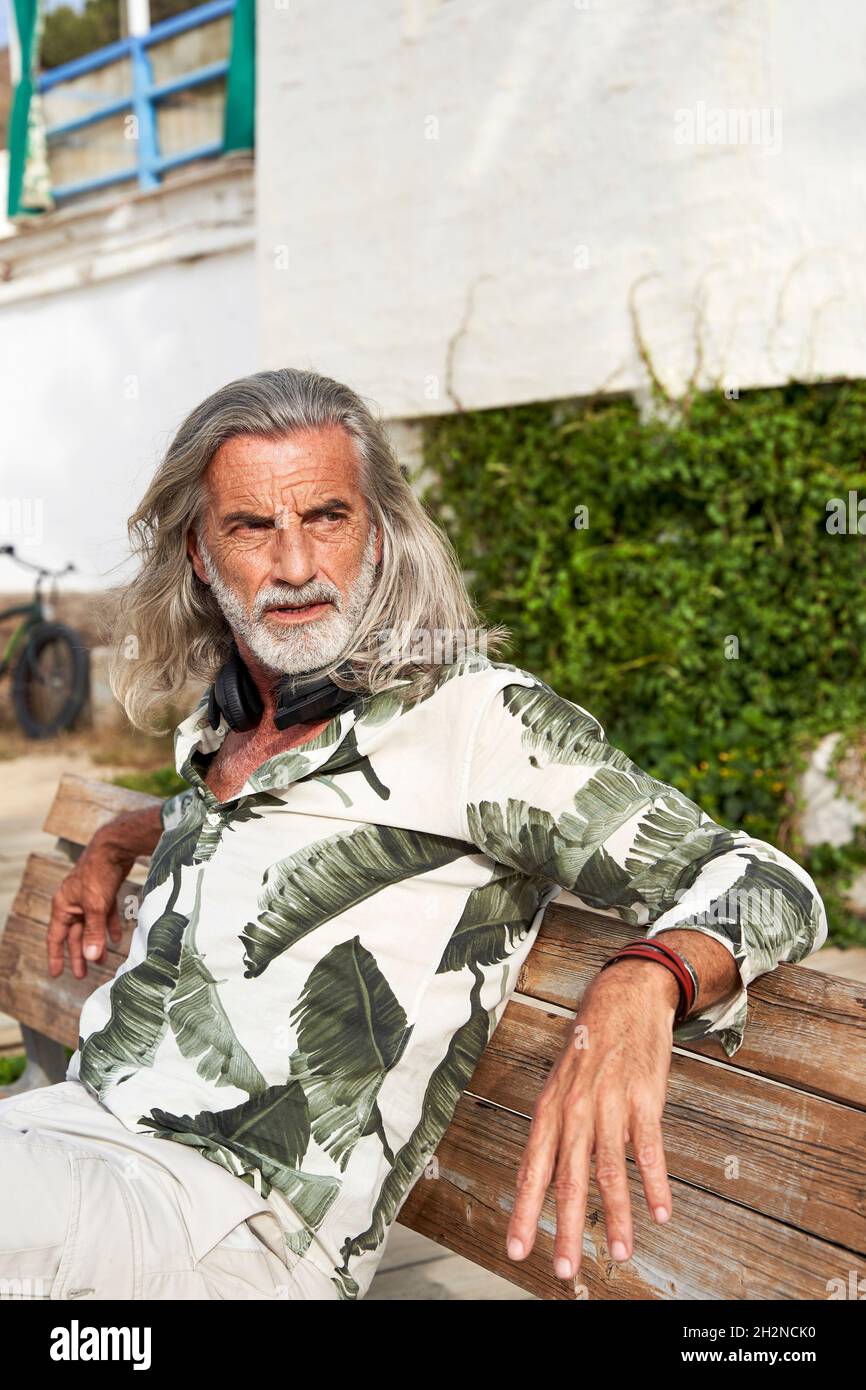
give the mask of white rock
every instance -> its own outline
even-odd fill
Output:
[[[830,764],[841,734],[837,732],[826,735],[813,750],[808,766],[801,779],[799,789],[803,804],[800,820],[800,830],[805,843],[810,846],[824,844],[841,847],[854,839],[857,827],[866,822],[866,809],[841,791],[837,782],[829,774]]]

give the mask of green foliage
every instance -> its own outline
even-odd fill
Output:
[[[4,1086],[9,1086],[17,1082],[23,1072],[26,1065],[26,1054],[22,1052],[18,1054],[6,1056],[0,1056],[0,1094]]]
[[[115,785],[163,798],[170,797],[183,790],[189,785],[186,780],[178,775],[173,765],[166,766],[147,772],[133,772],[119,775],[112,779]]]
[[[84,6],[78,11],[65,3],[46,14],[40,53],[41,66],[45,69],[50,69],[119,40],[123,35],[120,19],[125,7],[116,0],[85,0]],[[174,15],[196,7],[203,0],[151,0],[150,17],[152,26]]]
[[[507,624],[514,636],[507,656],[598,716],[610,739],[650,772],[682,789],[718,820],[778,844],[790,827],[798,771],[815,737],[840,728],[847,735],[863,727],[866,666],[866,576],[860,537],[827,532],[828,501],[858,489],[866,497],[866,382],[753,391],[729,401],[720,393],[698,394],[673,422],[641,421],[631,401],[561,402],[445,416],[425,424],[425,464],[433,472],[423,500],[453,539],[486,622]],[[866,940],[863,924],[846,918],[838,891],[863,853],[859,845],[830,857],[785,841],[784,847],[813,871],[828,903],[833,940]],[[587,529],[576,529],[576,507],[588,508]]]
[[[117,41],[120,37],[120,6],[116,0],[87,0],[80,12],[67,5],[62,5],[46,14],[40,52],[41,65],[45,69],[49,69]]]
[[[11,1086],[19,1080],[25,1069],[27,1062],[26,1052],[22,1052],[9,1055],[0,1056],[0,1099],[2,1099],[3,1088]],[[74,1049],[63,1045],[63,1051],[67,1064],[73,1055]]]

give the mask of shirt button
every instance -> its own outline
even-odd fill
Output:
[[[206,817],[208,824],[215,826],[220,823],[220,818],[219,813],[209,812]]]

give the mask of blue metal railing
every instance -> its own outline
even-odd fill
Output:
[[[204,4],[157,24],[145,35],[129,37],[47,71],[38,80],[38,90],[44,94],[71,80],[127,58],[131,63],[132,86],[129,93],[93,108],[84,115],[47,127],[47,140],[72,134],[112,116],[131,111],[137,119],[137,163],[96,177],[62,185],[51,190],[56,201],[87,191],[97,190],[136,178],[143,189],[157,187],[164,172],[184,164],[222,153],[222,140],[164,156],[160,153],[157,120],[157,103],[169,96],[227,76],[228,60],[215,62],[162,83],[154,84],[149,49],[156,44],[229,15],[234,11],[236,0],[209,0]]]

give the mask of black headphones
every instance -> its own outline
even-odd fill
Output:
[[[224,716],[231,729],[246,731],[259,724],[263,711],[263,703],[258,689],[235,644],[233,644],[230,656],[217,674],[208,694],[208,717],[211,728],[216,729]],[[359,692],[338,687],[330,677],[314,673],[303,677],[286,676],[280,681],[277,691],[277,703],[273,723],[280,730],[299,722],[312,722],[341,710],[358,699]],[[336,674],[346,678],[353,674],[351,664],[347,662],[337,668]]]

